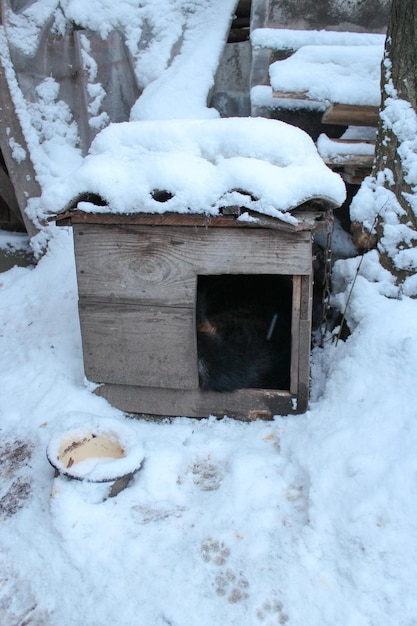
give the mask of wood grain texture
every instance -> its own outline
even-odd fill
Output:
[[[300,320],[299,333],[299,342],[300,348],[298,358],[298,380],[297,397],[299,405],[299,408],[304,410],[307,408],[309,392],[309,386],[310,382],[309,378],[310,370],[311,334],[311,324],[310,320]]]
[[[307,90],[298,91],[294,92],[294,91],[273,90],[273,98],[287,100],[285,99],[296,100],[305,100],[310,102],[316,100],[310,98]]]
[[[301,301],[301,276],[296,274],[293,278],[292,310],[291,333],[291,350],[290,373],[290,392],[297,396],[299,376],[298,366],[300,346],[299,328]]]
[[[81,194],[81,198],[75,198],[68,207],[56,215],[50,217],[48,221],[56,221],[58,226],[63,226],[79,224],[128,225],[179,226],[214,228],[227,228],[251,230],[263,228],[289,232],[296,232],[304,230],[320,230],[322,222],[326,219],[326,212],[330,210],[326,200],[318,198],[307,202],[299,207],[292,210],[291,215],[298,221],[294,222],[286,222],[280,219],[261,214],[255,211],[247,210],[248,214],[256,220],[248,222],[236,220],[233,216],[227,215],[212,216],[203,214],[191,214],[165,213],[161,214],[139,213],[126,214],[96,213],[87,213],[75,208],[83,197],[86,201],[95,203],[90,194]]]
[[[298,413],[304,411],[302,403],[294,402],[295,398],[290,393],[285,391],[244,389],[231,392],[216,392],[196,390],[155,389],[121,385],[106,385],[98,387],[95,393],[105,398],[114,406],[124,411],[133,413],[166,416],[205,417],[212,415],[221,417],[227,416],[248,421],[252,421],[256,419],[271,419],[275,415],[284,415]]]
[[[298,409],[305,411],[308,405],[310,378],[311,329],[312,319],[312,281],[307,276],[301,276],[300,309],[298,332],[298,355],[293,357],[296,359],[298,373],[297,394]]]
[[[80,300],[79,307],[86,377],[95,382],[108,382],[129,385],[191,389],[198,387],[197,357],[195,319],[195,309],[164,307],[115,305],[102,303],[98,306],[85,304]]]
[[[268,229],[248,230],[213,229],[179,227],[161,228],[146,226],[89,225],[74,225],[74,242],[76,255],[78,284],[80,296],[112,301],[123,300],[135,300],[142,303],[175,306],[193,306],[195,301],[196,275],[233,274],[311,274],[311,236],[309,232],[293,233],[277,233]]]
[[[25,137],[14,107],[11,93],[4,69],[0,63],[0,125],[1,129],[0,136],[0,147],[14,190],[15,195],[20,211],[22,220],[30,237],[34,236],[38,233],[38,229],[27,215],[25,211],[29,198],[36,198],[41,196],[41,189],[37,179],[33,164],[31,160]],[[21,146],[27,155],[20,163],[15,160],[11,146],[11,139]]]
[[[324,162],[331,167],[339,168],[344,167],[349,167],[362,168],[367,170],[371,169],[373,163],[374,157],[373,155],[362,155],[352,154],[348,155],[344,154],[335,155],[328,157],[323,158]]]
[[[197,418],[211,414],[236,416],[248,420],[304,411],[307,406],[310,344],[312,252],[310,231],[286,232],[264,229],[209,228],[198,226],[155,226],[139,224],[116,224],[78,223],[73,226],[80,300],[79,305],[86,377],[96,382],[106,383],[97,390],[115,406],[127,411],[156,415],[186,415]],[[218,274],[276,274],[293,276],[291,375],[290,391],[242,389],[231,393],[204,392],[199,389],[195,324],[197,276]]]
[[[364,126],[377,126],[379,117],[379,106],[359,105],[352,105],[339,103],[335,103],[330,106],[323,115],[322,120],[323,124],[349,125]]]
[[[353,172],[354,173],[342,170],[339,173],[345,183],[359,185],[361,184],[366,176],[370,175],[372,168],[364,169],[359,168]]]
[[[9,177],[0,165],[0,196],[6,205],[11,215],[11,222],[16,223],[23,224],[23,220],[12,183]]]
[[[308,276],[300,276],[301,284],[301,288],[300,311],[300,320],[311,320],[312,314],[312,282]]]

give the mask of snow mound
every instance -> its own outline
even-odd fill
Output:
[[[223,207],[237,205],[279,218],[285,213],[309,200],[320,199],[334,207],[340,206],[345,198],[345,187],[340,177],[324,165],[311,138],[301,130],[278,121],[259,118],[230,118],[210,120],[176,120],[132,122],[113,124],[102,130],[93,143],[89,154],[76,172],[57,185],[56,181],[44,191],[45,207],[55,214],[57,207],[57,188],[60,192],[60,204],[62,208],[82,192],[99,194],[109,206],[82,205],[84,210],[118,213],[162,213],[166,212],[218,214]]]
[[[276,91],[307,92],[308,98],[350,104],[379,106],[380,100],[380,66],[383,54],[383,44],[360,46],[304,46],[287,59],[275,62],[270,67],[271,86]]]

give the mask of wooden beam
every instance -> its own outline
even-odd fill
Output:
[[[322,119],[322,123],[325,124],[367,126],[377,126],[379,117],[379,106],[358,105],[354,105],[338,103],[334,103],[324,112]]]
[[[244,229],[266,228],[281,231],[294,232],[320,230],[325,222],[327,213],[330,208],[327,202],[317,198],[293,210],[288,214],[297,219],[296,223],[283,221],[283,220],[248,210],[248,214],[258,221],[237,221],[233,215],[223,215],[215,216],[195,214],[187,215],[172,213],[157,214],[147,213],[118,214],[112,213],[89,213],[76,209],[66,210],[50,218],[49,221],[56,221],[58,226],[65,226],[79,224],[137,225],[205,227],[221,228],[226,227]]]
[[[0,148],[13,186],[23,222],[30,238],[38,233],[38,229],[26,214],[28,199],[41,197],[41,189],[36,177],[35,169],[31,160],[27,143],[13,104],[12,96],[6,76],[6,69],[2,62],[0,68],[0,129]],[[15,159],[10,143],[12,139],[20,146],[26,154],[26,158],[18,163]]]
[[[203,391],[199,389],[190,390],[168,389],[156,389],[124,385],[104,384],[97,388],[95,393],[105,398],[114,406],[126,412],[164,417],[169,416],[206,417],[212,415],[220,417],[227,416],[245,421],[252,421],[258,419],[270,419],[277,414],[284,415],[302,413],[307,409],[307,405],[302,402],[295,403],[295,396],[286,391],[258,389],[243,389],[230,392],[221,392]]]
[[[269,229],[241,230],[176,227],[162,228],[135,225],[127,226],[111,226],[91,224],[87,226],[78,225],[74,226],[74,241],[77,264],[79,295],[107,301],[123,300],[143,301],[150,304],[168,303],[172,306],[189,305],[190,281],[193,276],[216,274],[277,274],[290,275],[311,273],[310,231],[278,234]]]
[[[336,154],[338,155],[327,156],[323,158],[324,162],[331,167],[347,167],[364,168],[369,169],[372,167],[374,156],[372,155],[344,154]]]
[[[10,223],[16,223],[22,225],[24,224],[18,203],[16,197],[13,185],[9,177],[2,167],[0,165],[0,196],[3,201],[6,205],[10,213]]]
[[[349,184],[353,184],[357,185],[361,184],[366,176],[370,175],[371,171],[371,168],[367,169],[368,170],[363,169],[363,170],[360,169],[352,171],[347,171],[343,170],[339,172],[340,175],[345,182]]]
[[[273,99],[282,99],[286,100],[287,99],[299,100],[312,101],[308,96],[308,91],[296,91],[298,92],[290,91],[277,91],[273,90]]]

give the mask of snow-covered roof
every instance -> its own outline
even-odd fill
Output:
[[[282,28],[258,28],[251,33],[251,41],[253,46],[258,47],[263,47],[280,50],[286,50],[295,51],[307,45],[330,46],[381,46],[383,47],[386,35],[378,33],[370,33],[343,31],[321,30],[298,30]]]
[[[345,187],[340,177],[325,166],[309,136],[299,129],[282,122],[260,118],[229,118],[212,120],[182,120],[133,122],[110,125],[97,136],[88,155],[74,175],[62,180],[59,187],[62,205],[84,191],[98,194],[108,203],[109,207],[82,206],[86,210],[125,213],[140,212],[161,213],[166,212],[218,214],[221,208],[236,205],[281,219],[284,213],[309,200],[322,199],[332,206],[339,206],[345,198]],[[56,184],[45,190],[44,198],[49,207],[56,207]],[[156,191],[168,192],[170,198],[162,203]]]
[[[105,209],[84,205],[82,209],[120,213],[146,212],[153,213],[171,212],[216,214],[224,207],[236,205],[283,219],[285,214],[306,201],[319,199],[336,208],[345,200],[343,181],[323,164],[311,139],[302,131],[274,120],[248,118],[220,119],[218,112],[207,107],[210,89],[226,38],[236,1],[200,0],[162,0],[156,3],[149,0],[130,0],[122,5],[100,0],[100,12],[95,3],[82,3],[72,0],[58,5],[40,0],[28,3],[20,12],[7,12],[0,39],[0,48],[14,102],[42,192],[40,202],[31,202],[27,212],[35,222],[62,211],[81,193],[99,194],[109,204]],[[106,109],[100,70],[96,61],[100,41],[91,37],[89,32],[103,38],[116,31],[121,33],[129,54],[140,93],[123,122],[113,120]],[[74,99],[80,85],[50,75],[42,77],[44,40],[52,35],[56,46],[78,47],[84,94],[89,104]],[[86,156],[82,151],[85,122],[96,136]],[[15,73],[12,60],[17,50],[28,62],[29,74],[25,75],[25,64]],[[27,155],[14,143],[16,158],[24,161]],[[31,86],[29,97],[22,92],[22,81]],[[162,203],[155,190],[167,192]],[[108,41],[110,63],[114,62],[112,49]]]
[[[270,67],[270,78],[273,91],[290,91],[307,92],[309,99],[324,100],[338,103],[368,105],[380,105],[380,68],[383,51],[383,44],[363,46],[329,46],[311,45],[303,46],[287,59],[273,63]]]
[[[252,103],[260,105],[270,104],[273,92],[283,95],[290,94],[290,98],[285,98],[285,108],[296,108],[300,106],[297,95],[311,101],[310,108],[323,110],[331,103],[378,106],[380,102],[380,68],[384,50],[385,34],[330,31],[274,29],[265,28],[255,30],[251,35],[252,46],[261,47],[293,52],[288,58],[273,62],[269,69],[270,85],[255,86],[252,90]],[[308,106],[304,100],[303,107]]]

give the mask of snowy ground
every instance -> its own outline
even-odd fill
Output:
[[[0,275],[0,622],[1,626],[257,626],[417,626],[417,429],[417,390],[415,368],[417,360],[417,301],[406,297],[389,299],[387,295],[398,295],[372,252],[366,255],[352,293],[346,318],[352,331],[346,342],[329,342],[312,352],[311,409],[304,415],[248,424],[226,419],[193,420],[182,417],[163,423],[132,420],[97,397],[84,377],[77,307],[77,294],[71,230],[51,228],[48,251],[36,267],[16,267]],[[127,0],[119,4],[106,0],[96,2],[41,0],[27,3],[6,27],[7,37],[18,46],[35,41],[51,14],[58,33],[67,19],[105,34],[116,25],[126,35],[138,75],[145,76],[144,96],[131,113],[134,120],[162,117],[175,99],[177,117],[212,118],[204,103],[215,65],[212,58],[202,76],[199,70],[208,50],[220,54],[218,1]],[[145,455],[145,463],[130,485],[113,498],[107,498],[110,486],[56,478],[45,454],[49,440],[76,423],[108,418],[129,424]],[[58,195],[62,180],[82,165],[72,120],[64,129],[67,110],[50,90],[54,80],[44,80],[36,103],[25,102],[10,78],[40,184],[45,188],[54,176]],[[334,277],[334,304],[343,311],[360,259],[354,258],[337,262]],[[163,16],[165,22],[154,27],[161,34],[156,64],[152,46],[141,52],[137,46],[144,26]],[[165,94],[176,84],[196,85],[194,100],[186,89],[170,100]],[[1,235],[0,246],[7,250],[19,248],[19,238]],[[175,62],[167,63],[176,40],[184,47]],[[223,26],[234,3],[221,3]],[[34,133],[33,120],[38,121],[43,140]],[[201,63],[187,63],[197,56]]]
[[[49,624],[55,626],[92,625],[184,626],[245,625],[333,626],[339,624],[358,626],[414,626],[417,622],[416,576],[417,572],[417,456],[415,364],[417,360],[417,301],[390,299],[379,294],[385,276],[377,275],[372,252],[364,261],[360,272],[380,278],[381,284],[359,277],[355,284],[348,317],[353,333],[346,342],[313,351],[311,410],[304,415],[248,424],[225,419],[193,420],[179,417],[169,424],[128,420],[145,452],[145,463],[130,486],[114,498],[106,499],[109,486],[55,478],[44,452],[52,436],[83,420],[111,418],[126,422],[128,418],[93,394],[83,375],[71,230],[56,229],[48,253],[35,268],[15,268],[0,275],[1,462],[0,511],[0,623],[4,626]],[[335,279],[341,289],[354,275],[358,259],[343,261]]]

